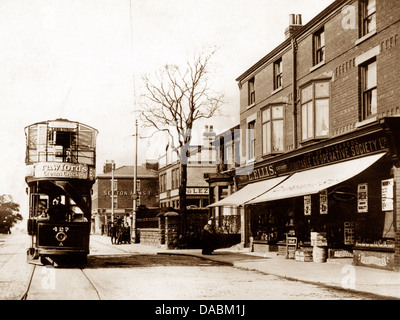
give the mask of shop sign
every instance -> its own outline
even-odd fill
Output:
[[[206,188],[186,188],[186,194],[191,195],[208,195],[209,193],[209,189],[205,187]]]
[[[304,198],[304,215],[311,215],[311,195],[305,195]]]
[[[327,190],[322,190],[320,194],[320,214],[327,214],[328,212],[328,197]]]
[[[387,150],[389,147],[389,143],[383,132],[378,134],[359,137],[333,145],[325,147],[283,160],[257,167],[251,166],[238,168],[236,172],[236,178],[239,185],[276,176],[307,169],[313,168],[317,166],[333,164],[342,161],[350,160],[358,157],[370,155],[378,152]]]
[[[83,179],[94,179],[94,174],[93,170],[88,168],[88,166],[84,164],[80,164],[52,162],[48,162],[44,163],[39,163],[35,165],[34,172],[34,178],[60,178]]]
[[[353,253],[351,251],[343,249],[330,249],[330,258],[353,258]]]
[[[358,184],[358,189],[357,193],[358,205],[357,204],[358,209],[358,213],[364,213],[368,212],[368,184],[366,183],[362,183],[364,184]]]
[[[388,269],[392,269],[394,265],[394,254],[389,252],[369,251],[357,250],[353,251],[355,265],[361,265]]]
[[[393,209],[393,193],[394,183],[393,179],[388,179],[386,180],[382,180],[381,184],[382,188],[382,195],[381,193],[382,199],[382,211],[392,211]]]

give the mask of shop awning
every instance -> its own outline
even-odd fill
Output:
[[[251,200],[264,193],[268,191],[286,179],[288,175],[279,177],[258,182],[252,183],[247,185],[243,188],[236,192],[221,200],[207,206],[208,207],[215,207],[226,206],[237,207],[242,205],[246,202]]]
[[[295,173],[286,180],[271,190],[248,202],[245,204],[251,204],[276,200],[290,198],[318,193],[330,187],[334,186],[351,178],[357,175],[369,167],[381,158],[382,158],[385,153],[381,153],[379,154],[373,155],[360,158],[322,167]]]

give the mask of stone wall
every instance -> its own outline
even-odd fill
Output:
[[[137,230],[139,235],[140,243],[143,244],[159,246],[160,244],[160,236],[159,229],[157,228],[143,228]]]

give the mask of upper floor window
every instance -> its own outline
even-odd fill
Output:
[[[179,187],[179,169],[173,169],[172,172],[172,189],[175,189]]]
[[[255,120],[248,122],[247,133],[247,139],[248,143],[247,146],[247,158],[248,160],[252,160],[255,159]]]
[[[324,28],[322,28],[313,34],[313,65],[317,65],[322,62],[325,61],[325,39]]]
[[[255,103],[255,79],[253,76],[248,82],[248,95],[249,93],[248,100],[248,105]]]
[[[329,134],[329,106],[330,86],[329,81],[317,81],[301,89],[301,111],[302,133],[302,141],[327,137]]]
[[[377,70],[376,61],[375,59],[361,65],[361,77],[362,99],[361,116],[361,120],[365,120],[374,117],[377,113]]]
[[[361,0],[360,5],[361,20],[362,24],[361,29],[361,36],[364,36],[373,31],[376,30],[376,0]]]
[[[284,106],[270,106],[262,111],[262,149],[263,155],[268,154],[282,152],[284,151]]]
[[[282,87],[282,57],[274,62],[274,90],[275,90]]]
[[[167,188],[166,181],[166,173],[164,173],[160,175],[160,192],[165,192]]]

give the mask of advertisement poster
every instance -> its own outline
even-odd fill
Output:
[[[368,212],[368,185],[367,183],[363,183],[358,185],[357,197],[358,201],[358,205],[357,205],[359,214],[360,213],[364,213]]]
[[[328,197],[327,190],[322,190],[320,194],[320,214],[328,214]]]
[[[382,211],[393,211],[393,191],[394,183],[393,179],[389,179],[385,180],[382,180],[381,184],[382,188],[382,195],[381,193],[382,199]]]
[[[305,196],[304,197],[304,215],[311,215],[311,195],[307,195]]]

